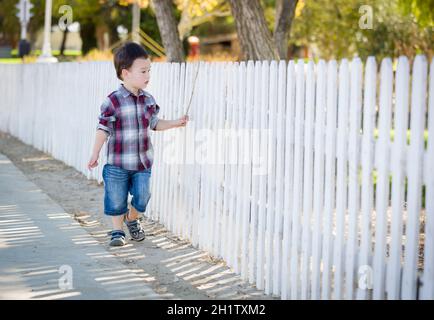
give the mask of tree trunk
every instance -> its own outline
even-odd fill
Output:
[[[82,43],[82,54],[84,55],[94,48],[97,47],[97,43],[95,33],[95,25],[90,21],[85,21],[81,22],[80,20],[80,36],[83,42]]]
[[[295,9],[299,0],[277,0],[276,5],[276,19],[274,35],[274,39],[278,52],[280,59],[287,59],[288,49],[288,37],[293,19],[295,14]]]
[[[233,17],[235,19],[238,36],[245,60],[277,60],[279,57],[276,46],[274,42],[270,31],[267,26],[263,10],[260,3],[260,0],[229,0]]]
[[[97,42],[97,49],[103,51],[107,49],[106,45],[105,34],[109,32],[109,30],[108,26],[104,23],[100,23],[96,25],[95,34]]]
[[[175,17],[173,13],[173,5],[172,0],[153,0],[153,3],[158,25],[160,32],[167,59],[167,61],[172,62],[183,62],[185,61],[182,43],[180,39],[177,27],[177,23]]]

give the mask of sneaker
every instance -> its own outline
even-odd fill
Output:
[[[126,244],[125,237],[125,233],[121,230],[113,230],[111,234],[111,237],[110,246],[122,246]]]
[[[141,241],[145,239],[145,232],[140,223],[139,219],[128,221],[127,218],[124,220],[126,225],[128,228],[131,238],[136,241]]]

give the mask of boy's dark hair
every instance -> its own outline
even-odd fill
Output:
[[[127,69],[131,67],[134,61],[139,58],[143,58],[145,59],[149,58],[149,54],[147,52],[143,47],[136,43],[132,42],[128,42],[115,50],[114,55],[114,65],[116,70],[117,76],[120,80],[123,80],[121,76],[122,72],[122,69]]]

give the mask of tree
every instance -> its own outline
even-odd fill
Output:
[[[403,12],[400,4],[401,0],[318,0],[314,1],[306,1],[302,14],[294,19],[290,41],[292,45],[310,47],[315,58],[329,59],[333,58],[338,59],[357,55],[364,59],[368,56],[373,55],[380,59],[386,56],[395,57],[402,55],[411,57],[419,53],[431,55],[433,51],[432,43],[433,35],[433,29],[420,24],[413,14]],[[359,10],[362,5],[369,5],[372,9],[372,28],[363,29],[358,25],[362,15]]]
[[[281,59],[287,59],[288,37],[294,16],[298,1],[278,0],[276,6],[276,18],[274,36],[274,41],[277,47],[278,53]]]
[[[194,27],[211,20],[214,16],[226,16],[230,14],[226,0],[177,0],[173,1],[169,0],[154,0],[152,1],[164,48],[165,46],[166,56],[168,61],[177,62],[184,61],[185,57],[182,42],[190,33],[193,27]],[[175,10],[174,3],[180,14],[180,18],[178,22],[174,10]]]
[[[15,6],[17,2],[16,0],[2,0],[0,3],[0,45],[5,45],[16,46],[19,40],[19,36],[20,26],[18,18],[16,16],[17,10]]]
[[[116,27],[120,24],[128,19],[128,10],[120,4],[118,0],[72,0],[71,2],[74,14],[74,21],[78,21],[80,24],[80,33],[83,43],[82,50],[84,54],[96,47],[101,50],[106,48],[105,34],[109,34],[109,42],[114,42],[118,39]]]
[[[191,32],[193,28],[207,22],[211,21],[215,17],[225,17],[231,15],[230,9],[227,0],[208,0],[204,1],[198,0],[175,0],[176,7],[181,12],[181,16],[178,25],[178,29],[179,35],[181,40],[185,39]]]
[[[104,34],[108,33],[110,42],[114,42],[117,38],[116,26],[128,20],[128,10],[119,4],[119,0],[53,0],[52,19],[53,24],[57,23],[62,14],[59,13],[60,6],[65,5],[71,6],[73,15],[73,22],[80,22],[80,36],[82,40],[82,51],[84,54],[96,47],[102,50],[105,43]],[[44,20],[45,0],[31,0],[34,6],[33,11],[34,14],[30,21],[29,26],[32,42],[36,41],[36,33],[44,24]],[[64,40],[66,43],[66,37],[65,30],[64,35]]]
[[[153,0],[153,4],[157,20],[158,25],[165,50],[167,59],[167,61],[174,62],[183,62],[185,59],[183,51],[182,44],[177,27],[177,23],[173,12],[174,8],[171,0]]]
[[[298,0],[277,0],[276,7],[276,15],[274,31],[274,37],[269,29],[265,18],[264,11],[259,0],[229,0],[231,8],[236,24],[238,36],[245,59],[251,59],[255,60],[264,59],[270,60],[283,59],[287,58],[288,37],[290,29],[295,13]]]
[[[412,14],[416,19],[419,24],[423,27],[434,27],[434,0],[399,0],[399,5],[403,11],[404,14]]]
[[[263,59],[268,60],[274,60],[278,58],[278,54],[277,47],[273,41],[271,33],[267,26],[263,10],[259,1],[260,0],[229,0],[231,8],[236,24],[237,32],[241,47],[246,60],[259,60]]]

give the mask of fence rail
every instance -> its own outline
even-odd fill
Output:
[[[155,155],[151,188],[152,196],[146,215],[162,223],[179,237],[191,240],[192,244],[222,259],[243,278],[266,292],[288,299],[434,299],[434,142],[427,138],[434,136],[434,61],[428,78],[428,62],[424,56],[416,56],[410,73],[410,64],[406,57],[399,57],[395,68],[391,59],[385,58],[378,69],[374,58],[369,58],[364,65],[358,57],[351,61],[287,62],[266,61],[233,63],[153,63],[150,90],[161,107],[160,116],[167,119],[181,117],[193,93],[189,126],[162,132],[152,132]],[[0,65],[3,80],[0,86],[0,129],[72,166],[87,176],[100,182],[104,161],[91,173],[86,166],[92,147],[100,104],[106,95],[119,85],[110,62],[87,62],[46,65]]]

